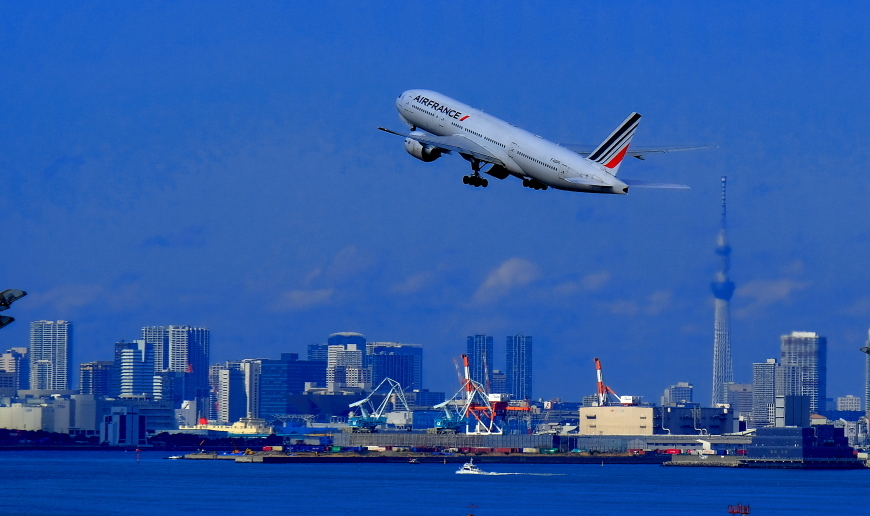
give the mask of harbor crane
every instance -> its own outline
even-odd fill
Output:
[[[378,427],[387,423],[386,408],[392,402],[394,410],[397,404],[404,408],[405,413],[410,414],[411,410],[407,402],[401,385],[396,381],[390,378],[385,378],[367,397],[349,405],[350,408],[359,408],[360,415],[354,415],[348,418],[348,423],[354,433],[372,433],[377,432]],[[389,390],[376,408],[372,399],[385,385],[389,385]]]
[[[463,424],[467,435],[495,435],[503,433],[503,419],[507,410],[521,410],[528,411],[529,407],[512,407],[508,405],[509,394],[497,393],[488,394],[482,385],[471,378],[468,356],[463,354],[464,377],[460,390],[450,399],[432,408],[445,410],[445,416],[436,420],[435,425],[439,432],[453,431],[457,433]]]
[[[608,393],[616,398],[616,403],[618,404],[620,399],[618,395],[608,386],[604,384],[602,367],[601,362],[598,358],[594,358],[597,376],[597,388],[598,406],[607,406],[612,403],[608,400]]]

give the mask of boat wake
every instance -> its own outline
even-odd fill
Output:
[[[552,473],[531,473],[509,472],[484,472],[480,472],[475,474],[481,475],[498,476],[517,475],[532,476],[564,476],[564,474]]]

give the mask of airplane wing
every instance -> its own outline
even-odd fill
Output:
[[[717,147],[714,145],[708,145],[703,145],[670,146],[652,147],[629,147],[627,154],[641,160],[644,160],[643,154],[664,153],[712,148]],[[579,154],[585,158],[597,147],[593,145],[575,144],[559,144],[562,146]]]
[[[442,136],[438,136],[427,134],[420,134],[400,133],[381,127],[377,128],[388,133],[403,137],[408,138],[449,151],[454,151],[463,155],[469,155],[481,161],[503,166],[504,164],[500,159],[484,148],[461,135]]]
[[[630,187],[647,188],[656,188],[679,189],[690,189],[690,187],[686,185],[678,184],[658,183],[640,180],[624,179],[620,180]]]

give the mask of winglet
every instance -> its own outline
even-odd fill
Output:
[[[635,112],[630,114],[613,132],[610,136],[601,143],[588,157],[589,160],[595,162],[604,167],[610,173],[615,176],[621,163],[627,152],[632,138],[638,126],[641,115]]]

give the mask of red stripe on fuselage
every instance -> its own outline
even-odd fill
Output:
[[[459,119],[461,120],[459,121],[463,121],[467,119],[468,117],[469,119],[469,115],[466,115]]]
[[[627,144],[617,155],[604,165],[607,168],[613,168],[617,166],[621,161],[624,157],[628,148]]]

